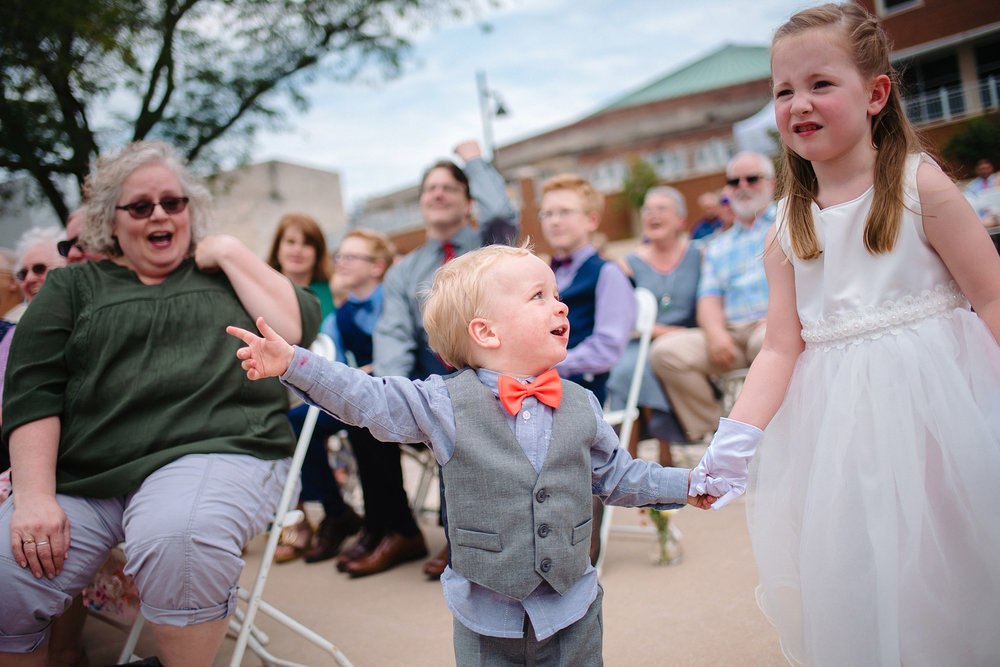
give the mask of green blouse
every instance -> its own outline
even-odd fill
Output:
[[[117,496],[136,489],[151,472],[189,453],[238,453],[269,460],[290,456],[295,442],[287,419],[288,395],[276,378],[249,382],[234,353],[242,343],[224,331],[231,324],[255,331],[255,326],[224,273],[202,273],[189,258],[159,285],[144,285],[131,270],[108,261],[81,263],[49,272],[46,283],[23,316],[12,341],[3,398],[3,442],[16,427],[53,415],[62,418],[56,476],[59,493],[98,497]],[[295,288],[301,314],[303,345],[309,345],[317,333],[321,314],[316,297],[306,289]]]
[[[333,298],[332,290],[329,282],[325,281],[316,281],[309,284],[308,289],[315,293],[319,300],[323,318],[336,311]]]

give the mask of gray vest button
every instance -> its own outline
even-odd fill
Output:
[[[540,569],[544,574],[550,571],[553,564],[551,558],[544,558],[540,563]]]
[[[535,498],[537,502],[542,503],[550,496],[546,491],[546,489],[542,488],[536,492]]]
[[[544,538],[550,534],[551,530],[549,524],[542,524],[537,528],[537,533],[539,537]]]

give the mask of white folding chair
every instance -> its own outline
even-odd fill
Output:
[[[282,527],[295,524],[301,520],[303,514],[298,510],[290,510],[304,460],[320,409],[310,405],[297,442],[287,476],[269,533],[268,538],[252,588],[249,592],[241,586],[238,592],[239,598],[247,604],[245,610],[237,609],[230,621],[230,630],[237,633],[236,643],[230,662],[230,667],[239,667],[247,647],[267,665],[278,665],[284,667],[309,667],[275,657],[264,648],[270,639],[253,622],[259,610],[325,651],[342,667],[351,667],[351,663],[334,644],[262,600],[262,594],[273,559]],[[136,619],[119,659],[119,664],[138,659],[133,652],[141,631],[143,620],[140,614]],[[319,334],[310,349],[316,354],[328,359],[335,359],[335,345],[327,335]]]
[[[638,403],[643,374],[647,362],[653,327],[656,322],[658,304],[654,295],[647,288],[637,287],[635,291],[636,307],[636,316],[633,328],[633,336],[638,338],[638,349],[624,408],[620,410],[605,411],[604,419],[613,426],[619,426],[619,447],[627,449],[633,428],[637,427],[637,420],[640,414]],[[601,548],[595,568],[601,572],[608,546],[608,540],[612,527],[613,506],[604,505],[600,534]],[[621,526],[614,529],[623,532],[649,532],[653,529]]]
[[[427,499],[432,489],[437,489],[436,482],[438,474],[438,464],[430,448],[421,445],[415,448],[408,445],[400,445],[400,451],[403,456],[411,459],[417,466],[419,473],[417,484],[411,496],[411,504],[414,517],[419,520],[424,513],[432,513],[437,515],[437,505],[427,506]]]

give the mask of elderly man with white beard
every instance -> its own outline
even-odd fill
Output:
[[[727,188],[732,209],[737,216],[736,224],[716,236],[708,243],[703,257],[696,309],[697,328],[685,329],[657,338],[650,347],[650,364],[664,386],[676,416],[690,441],[697,442],[713,432],[721,415],[721,405],[709,380],[709,376],[748,366],[760,351],[763,341],[768,292],[762,258],[766,235],[775,218],[774,191],[774,167],[768,157],[757,153],[745,152],[734,156],[727,165]]]

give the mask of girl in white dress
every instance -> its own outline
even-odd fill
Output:
[[[758,603],[778,629],[789,662],[812,665],[1000,665],[1000,327],[1000,258],[970,205],[946,175],[924,155],[902,109],[884,33],[873,18],[856,4],[818,6],[798,13],[776,32],[771,55],[776,121],[785,149],[784,197],[764,255],[770,290],[766,340],[732,413],[721,425],[692,481],[693,488],[726,504],[746,488],[749,464],[759,443],[760,454],[751,471],[748,517],[760,579]]]

